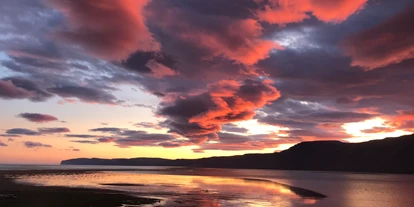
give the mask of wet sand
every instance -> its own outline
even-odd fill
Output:
[[[58,187],[40,186],[34,186],[16,183],[14,182],[12,177],[24,175],[43,175],[60,173],[61,174],[74,174],[78,173],[82,174],[95,171],[51,171],[0,171],[0,206],[3,207],[73,207],[115,207],[125,205],[154,204],[160,202],[160,200],[151,198],[137,197],[123,194],[122,192],[107,190],[79,188]]]

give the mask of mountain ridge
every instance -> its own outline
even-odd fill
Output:
[[[61,161],[61,165],[112,165],[135,166],[172,166],[195,167],[218,168],[262,169],[293,170],[328,171],[357,172],[378,173],[401,173],[414,174],[414,134],[393,138],[387,138],[379,140],[375,140],[359,143],[348,143],[337,141],[324,141],[302,142],[284,151],[266,154],[249,154],[225,157],[214,157],[195,159],[174,159],[152,158],[107,159],[91,158],[80,158]]]

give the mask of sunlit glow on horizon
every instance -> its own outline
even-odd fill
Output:
[[[290,148],[294,146],[295,145],[297,144],[295,143],[293,144],[280,144],[277,148],[273,149],[278,152],[289,149]]]
[[[236,123],[234,123],[240,127],[242,127],[248,129],[248,134],[253,134],[251,135],[257,134],[276,133],[277,133],[285,128],[264,124],[260,123],[255,119],[252,120],[249,120]]]
[[[346,133],[350,134],[353,138],[343,139],[346,141],[354,143],[368,141],[378,139],[382,139],[388,137],[397,137],[405,135],[412,134],[413,133],[401,130],[396,130],[392,132],[370,133],[364,133],[363,130],[371,129],[375,127],[390,127],[386,125],[386,121],[382,118],[378,117],[372,119],[366,120],[362,122],[357,122],[344,124],[343,127],[346,131]]]

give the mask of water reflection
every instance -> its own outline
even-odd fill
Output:
[[[35,175],[17,177],[17,181],[38,185],[80,187],[109,189],[123,191],[135,195],[159,198],[163,199],[163,206],[188,206],[211,207],[231,207],[235,206],[248,207],[259,207],[276,206],[287,207],[301,205],[312,205],[316,203],[325,196],[316,192],[304,189],[259,179],[214,177],[208,176],[169,175],[149,174],[137,174],[121,172],[100,172],[96,173],[71,174],[69,173],[63,174]]]

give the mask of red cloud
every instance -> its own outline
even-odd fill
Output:
[[[221,124],[234,122],[251,119],[255,114],[254,110],[263,107],[267,102],[275,100],[280,97],[279,91],[271,85],[269,81],[246,80],[242,82],[238,82],[233,80],[227,80],[208,85],[208,91],[199,95],[188,96],[184,98],[179,98],[172,103],[165,103],[167,105],[159,110],[158,114],[169,118],[162,125],[170,128],[170,132],[174,132],[189,138],[195,143],[202,143],[208,140],[215,140],[218,138],[215,133],[221,130]]]
[[[161,27],[163,31],[185,42],[187,42],[204,51],[204,59],[211,59],[219,57],[224,58],[247,65],[252,65],[269,56],[269,52],[273,49],[284,49],[274,41],[261,39],[263,28],[255,19],[236,19],[224,16],[208,15],[197,14],[176,9],[166,9],[163,16],[158,13],[151,14],[151,18]]]
[[[286,25],[284,24],[301,22],[305,19],[311,18],[310,17],[309,13],[311,13],[317,18],[325,22],[333,22],[335,23],[345,21],[348,17],[364,7],[367,1],[368,0],[255,0],[260,3],[266,3],[263,9],[257,11],[257,15],[260,20],[273,24]]]
[[[57,32],[58,37],[71,43],[79,44],[87,51],[98,57],[109,60],[121,60],[126,59],[129,55],[138,50],[143,51],[155,51],[160,49],[159,43],[155,41],[152,35],[145,24],[145,18],[143,14],[143,10],[150,0],[118,0],[114,1],[110,0],[96,0],[92,1],[78,0],[49,0],[50,4],[55,8],[63,13],[68,20],[69,24],[69,30]]]
[[[414,58],[414,30],[411,23],[414,21],[414,5],[381,24],[374,27],[351,36],[342,42],[345,54],[352,57],[352,66],[359,66],[369,70],[401,62],[408,59]]]

